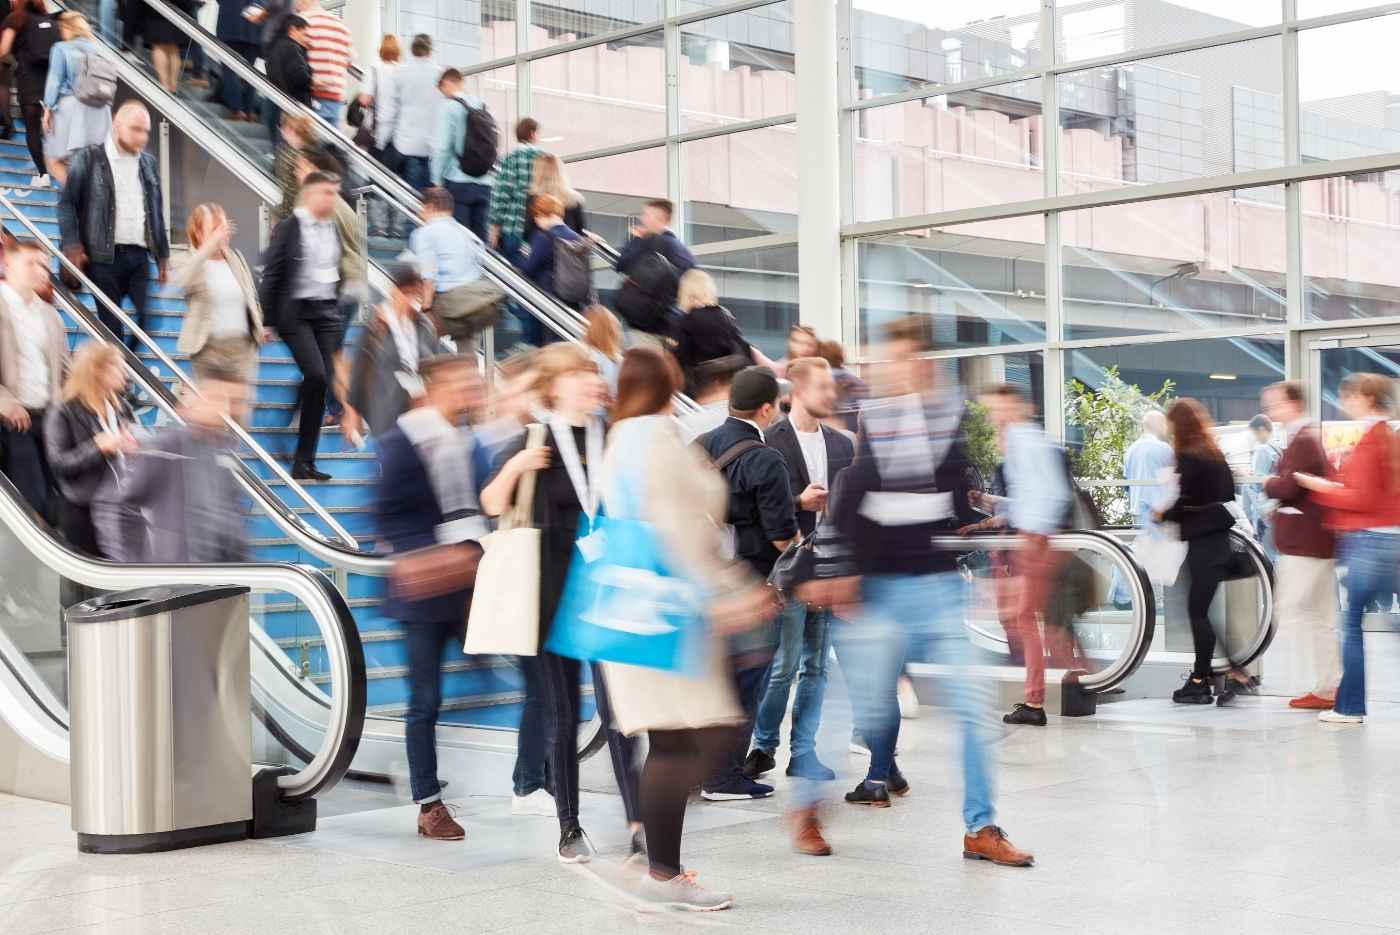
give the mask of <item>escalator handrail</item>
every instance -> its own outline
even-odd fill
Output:
[[[1070,530],[1050,535],[1049,540],[1053,549],[1072,552],[1083,550],[1092,551],[1105,556],[1114,563],[1130,593],[1134,613],[1129,641],[1115,661],[1105,668],[1082,676],[1078,684],[1085,692],[1104,693],[1116,688],[1133,675],[1149,653],[1155,632],[1156,618],[1155,595],[1146,573],[1127,546],[1110,534],[1097,530]],[[951,551],[1014,550],[1021,547],[1021,538],[1013,534],[976,534],[967,536],[935,536],[932,541],[935,546]]]
[[[79,266],[74,263],[45,236],[37,227],[4,193],[0,191],[0,205],[25,227],[31,237],[91,294],[98,305],[118,320],[163,364],[172,371],[187,391],[198,392],[194,382],[154,340],[119,306],[110,300]],[[225,416],[224,421],[229,430],[245,445],[324,522],[343,543],[358,551],[359,542],[322,506],[235,420]]]
[[[255,590],[287,593],[302,603],[315,621],[325,643],[331,686],[328,723],[319,748],[303,769],[277,779],[282,795],[289,800],[306,799],[336,784],[350,767],[362,735],[366,709],[366,666],[359,630],[344,596],[322,572],[308,566],[286,563],[175,564],[119,564],[86,556],[61,543],[22,497],[9,478],[0,473],[0,520],[28,551],[61,577],[109,591],[164,585],[221,583],[246,586]]]

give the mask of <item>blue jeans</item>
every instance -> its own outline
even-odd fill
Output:
[[[312,104],[313,110],[332,126],[338,126],[341,114],[345,106],[342,101],[319,98],[314,98]]]
[[[828,611],[814,608],[810,609],[800,601],[787,604],[782,614],[780,642],[757,713],[753,739],[755,748],[772,755],[779,746],[781,723],[787,707],[790,689],[796,675],[798,686],[792,714],[791,751],[793,758],[814,753],[816,736],[820,723],[827,678],[827,662],[830,646],[830,616]]]
[[[538,657],[519,657],[519,664],[524,677],[525,695],[517,739],[517,756],[513,772],[513,789],[516,796],[526,796],[542,788],[549,788],[546,766],[551,739],[548,735],[543,710],[544,690]]]
[[[848,624],[838,621],[833,630],[850,692],[855,723],[872,749],[867,781],[887,782],[901,726],[896,684],[912,641],[927,649],[933,662],[966,668],[972,655],[964,624],[966,584],[955,571],[921,576],[875,575],[864,578],[861,620]],[[994,823],[993,780],[989,754],[991,697],[986,682],[963,675],[949,679],[954,714],[961,728],[964,789],[963,817],[968,834]]]
[[[510,302],[509,308],[514,317],[518,320],[522,342],[532,347],[542,347],[546,340],[546,333],[544,324],[521,306]],[[519,270],[524,259],[522,252],[524,244],[521,238],[503,234],[501,238],[499,251],[506,260]]]
[[[453,197],[454,203],[453,213],[456,220],[474,233],[484,244],[487,240],[487,219],[491,190],[491,186],[487,184],[468,182],[456,182],[448,180],[444,182],[444,186]]]
[[[250,84],[242,79],[229,67],[225,65],[222,69],[221,90],[223,103],[230,112],[252,114],[257,110],[257,97]],[[260,55],[259,47],[256,43],[240,42],[229,42],[230,49],[251,66]]]
[[[435,622],[406,622],[404,626],[407,649],[409,676],[409,700],[405,723],[405,737],[410,776],[410,792],[415,803],[440,797],[441,788],[437,773],[435,730],[441,705],[441,667],[444,650],[449,641],[457,638],[461,628],[460,620]]]
[[[1342,656],[1343,674],[1335,697],[1335,711],[1340,714],[1361,715],[1366,714],[1365,689],[1365,664],[1362,623],[1367,606],[1378,599],[1387,609],[1397,588],[1397,565],[1400,561],[1400,535],[1359,530],[1342,536],[1337,555],[1337,563],[1347,569],[1344,582],[1346,605],[1342,621]]]
[[[432,177],[429,157],[410,156],[404,155],[401,159],[399,173],[403,181],[409,186],[420,193],[429,186]],[[394,210],[391,214],[390,229],[391,235],[398,238],[407,238],[410,233],[410,221],[402,214]]]

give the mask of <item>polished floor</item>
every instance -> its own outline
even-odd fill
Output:
[[[149,856],[95,858],[76,854],[66,807],[0,796],[0,934],[53,932],[137,935],[488,933],[660,932],[724,926],[748,933],[922,933],[1215,932],[1233,935],[1376,935],[1400,931],[1400,705],[1381,704],[1363,728],[1327,727],[1271,698],[1243,700],[1235,709],[1178,709],[1155,699],[1104,706],[1093,718],[1009,731],[998,744],[1001,820],[1016,842],[1037,852],[1036,868],[1006,869],[961,860],[956,743],[939,709],[928,708],[907,727],[901,761],[914,793],[888,810],[861,810],[832,802],[827,829],[837,854],[825,859],[796,857],[787,847],[781,815],[787,790],[762,803],[692,805],[683,858],[702,880],[735,893],[733,911],[706,915],[636,916],[586,872],[560,866],[549,853],[556,829],[550,818],[511,817],[506,794],[479,794],[464,781],[459,813],[469,835],[464,843],[431,843],[414,837],[413,810],[384,792],[364,791],[356,809],[325,818],[316,832],[303,838],[250,842]],[[585,763],[584,822],[603,851],[616,855],[624,843],[621,811],[604,756]],[[487,773],[508,768],[508,761],[482,765]]]

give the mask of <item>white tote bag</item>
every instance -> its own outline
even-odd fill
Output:
[[[1179,526],[1175,523],[1148,524],[1141,530],[1133,543],[1134,556],[1143,568],[1152,583],[1164,586],[1174,585],[1187,553],[1187,544],[1179,538]]]
[[[541,532],[533,526],[532,508],[536,478],[535,471],[523,475],[518,482],[512,509],[503,516],[500,527],[480,540],[484,553],[480,561],[470,607],[464,649],[465,654],[497,654],[532,656],[538,654]],[[535,423],[528,427],[526,448],[538,448],[544,444],[545,425]]]

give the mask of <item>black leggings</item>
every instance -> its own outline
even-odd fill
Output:
[[[577,826],[579,817],[579,765],[577,739],[580,707],[581,664],[578,660],[542,651],[538,657],[546,702],[546,716],[549,720],[550,752],[550,779],[561,829]],[[629,821],[640,821],[635,751],[636,739],[622,736],[610,723],[610,709],[599,669],[594,666],[594,696],[607,727],[607,737],[619,789]]]
[[[1216,641],[1216,634],[1209,616],[1210,606],[1225,575],[1232,554],[1228,531],[1220,531],[1189,541],[1186,563],[1190,578],[1187,603],[1195,653],[1195,660],[1192,677],[1196,679],[1210,679],[1213,671],[1212,664]]]
[[[42,100],[45,88],[46,75],[40,76],[36,79],[21,70],[18,75],[17,86],[28,149],[38,174],[42,175],[48,173],[44,157],[42,124],[43,108]]]
[[[654,730],[648,732],[649,751],[641,776],[640,805],[651,870],[654,876],[668,880],[680,872],[680,846],[687,803],[691,790],[722,766],[741,732],[727,725],[687,730]]]

